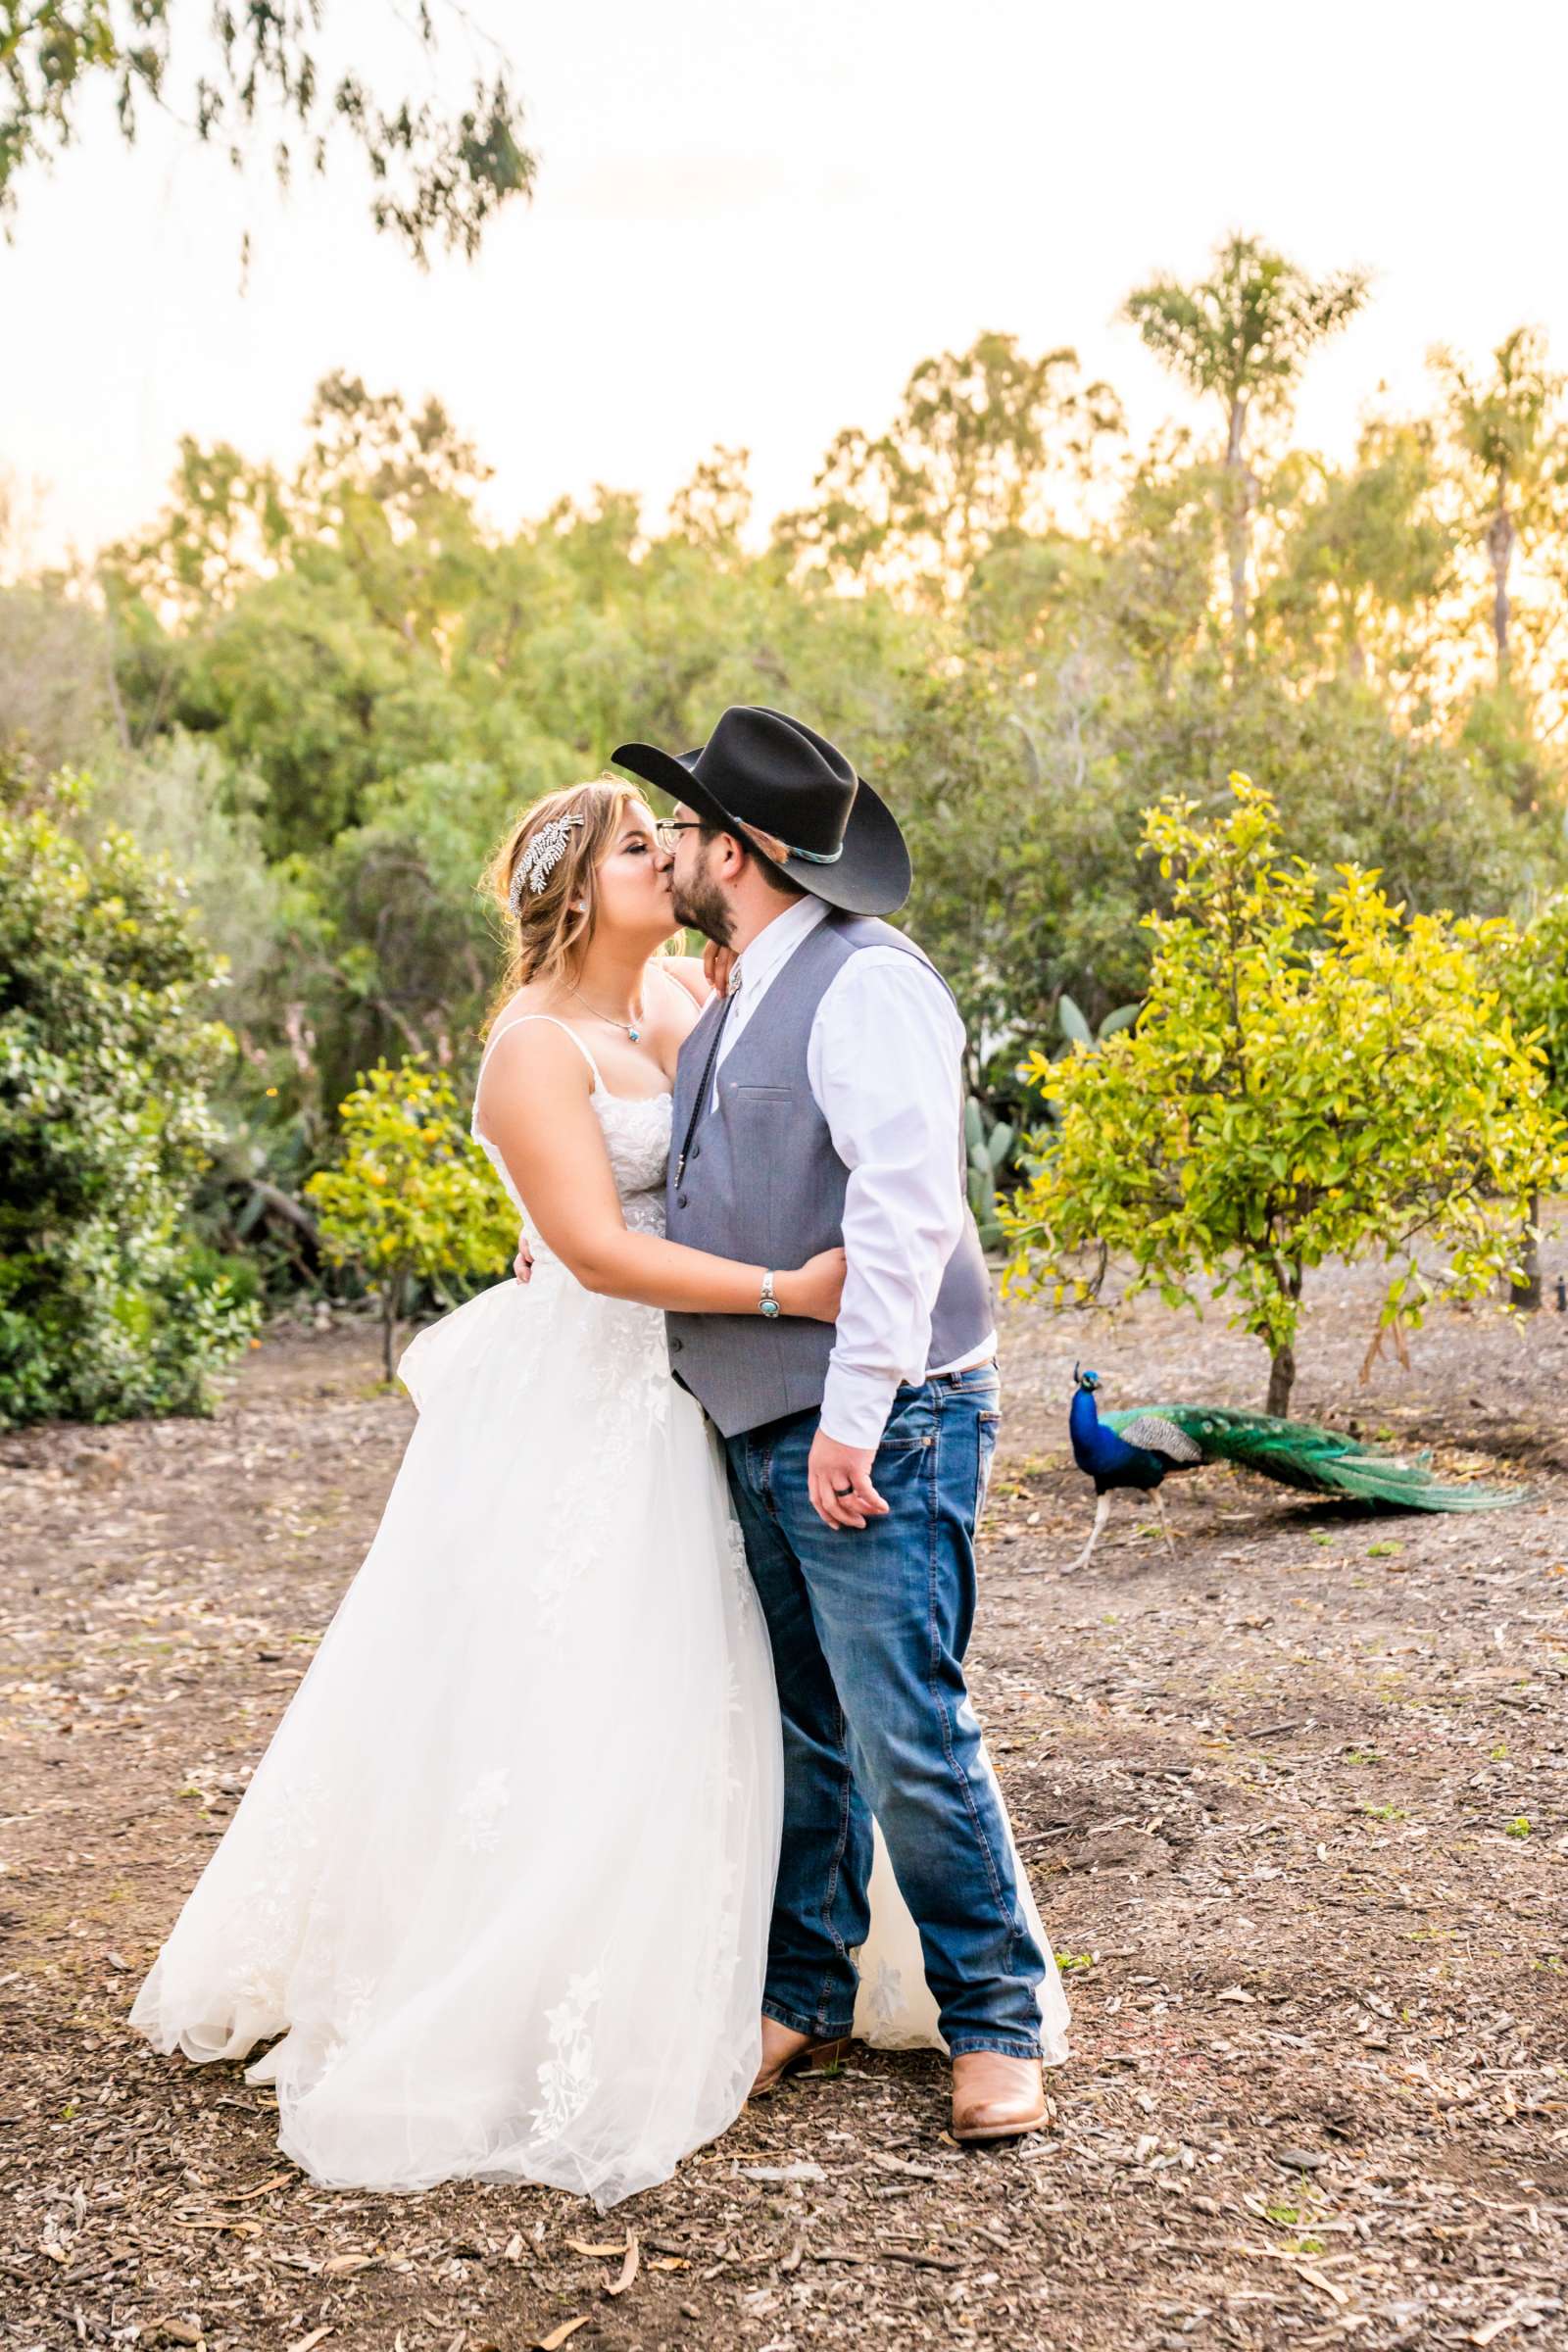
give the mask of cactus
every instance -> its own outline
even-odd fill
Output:
[[[1011,1160],[1017,1142],[1017,1130],[1005,1120],[992,1120],[979,1101],[970,1095],[965,1105],[965,1134],[968,1199],[984,1249],[1000,1249],[1005,1241],[998,1207],[998,1182]]]

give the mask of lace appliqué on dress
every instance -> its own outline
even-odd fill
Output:
[[[554,2136],[565,2129],[583,2109],[597,2085],[592,2039],[586,2026],[603,1993],[600,1970],[571,1978],[564,2000],[546,2012],[547,2031],[556,2055],[537,2069],[542,2104],[532,2111],[535,2140]]]
[[[510,1775],[505,1768],[496,1768],[483,1773],[459,1803],[460,1841],[466,1850],[475,1854],[491,1851],[500,1843],[500,1816],[511,1804]]]

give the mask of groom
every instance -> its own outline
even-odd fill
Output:
[[[770,1635],[785,1735],[785,1811],[755,2096],[770,2091],[789,2069],[837,2057],[851,2033],[876,1819],[922,1940],[926,1976],[953,2060],[953,2130],[959,2140],[1007,2139],[1045,2122],[1037,1992],[1046,1965],[1021,1910],[1011,1850],[961,1672],[975,1606],[974,1530],[996,1439],[1000,1407],[990,1282],[963,1189],[961,1026],[952,996],[920,950],[881,919],[905,903],[911,867],[896,819],[836,748],[799,721],[763,708],[728,709],[702,750],[676,758],[646,744],[621,745],[614,761],[676,798],[675,913],[736,955],[727,994],[710,1002],[681,1052],[666,1206],[669,1238],[762,1266],[792,1266],[842,1241],[848,1264],[837,1328],[779,1315],[766,1277],[756,1317],[669,1315],[670,1365],[725,1438],[732,1494]]]

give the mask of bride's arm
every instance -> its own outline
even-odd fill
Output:
[[[547,1023],[517,1023],[491,1054],[480,1085],[483,1122],[545,1243],[587,1290],[679,1312],[756,1314],[764,1267],[730,1260],[626,1228],[591,1094],[587,1068],[575,1045]],[[775,1291],[782,1312],[829,1322],[836,1318],[843,1264],[841,1251],[823,1252],[800,1269],[775,1269]]]

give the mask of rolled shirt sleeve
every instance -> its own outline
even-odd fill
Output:
[[[843,1213],[847,1272],[821,1412],[823,1432],[845,1445],[873,1449],[879,1445],[897,1387],[926,1377],[934,1308],[945,1269],[963,1229],[964,1200],[960,1156],[963,1031],[955,1004],[934,972],[901,949],[867,948],[849,959],[820,1001],[808,1049],[808,1079],[849,1174]]]

